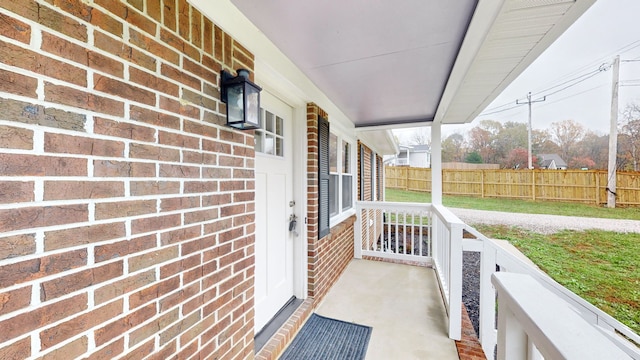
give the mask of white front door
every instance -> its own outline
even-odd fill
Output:
[[[295,209],[293,194],[293,161],[292,130],[293,112],[292,108],[263,90],[261,94],[262,116],[262,130],[256,130],[256,158],[255,162],[256,190],[256,234],[255,257],[255,332],[260,331],[266,324],[286,303],[293,295],[293,251],[294,233],[289,231],[289,220]]]

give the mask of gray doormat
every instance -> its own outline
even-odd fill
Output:
[[[368,344],[372,330],[371,327],[350,323],[321,316],[314,313],[307,321],[287,349],[280,358],[280,360],[361,360],[365,358]]]

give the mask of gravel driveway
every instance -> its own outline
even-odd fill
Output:
[[[620,232],[629,232],[640,233],[640,221],[636,220],[626,220],[578,217],[553,215],[531,214],[525,214],[490,211],[465,209],[459,208],[448,208],[457,216],[466,223],[471,224],[485,224],[494,225],[501,224],[509,226],[518,226],[535,232],[547,234],[557,232],[564,229],[577,230],[597,229]]]

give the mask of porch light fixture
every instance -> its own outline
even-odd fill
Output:
[[[238,69],[235,77],[228,72],[223,70],[221,74],[221,101],[227,104],[227,125],[240,130],[256,129],[260,127],[260,94],[261,88],[249,80],[249,71],[245,69]]]

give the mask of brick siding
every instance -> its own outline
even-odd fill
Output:
[[[355,215],[330,229],[330,234],[318,240],[319,229],[318,218],[318,206],[319,202],[318,193],[318,115],[330,121],[329,115],[315,104],[311,103],[307,105],[307,142],[308,146],[307,169],[307,191],[308,195],[307,214],[308,267],[308,295],[314,298],[315,302],[319,303],[344,270],[354,255],[353,243]]]
[[[253,132],[236,132],[224,126],[225,106],[220,101],[218,85],[221,69],[254,68],[254,56],[185,0],[37,0],[0,2],[0,358],[89,358],[94,359],[253,358],[254,200],[254,167]]]

